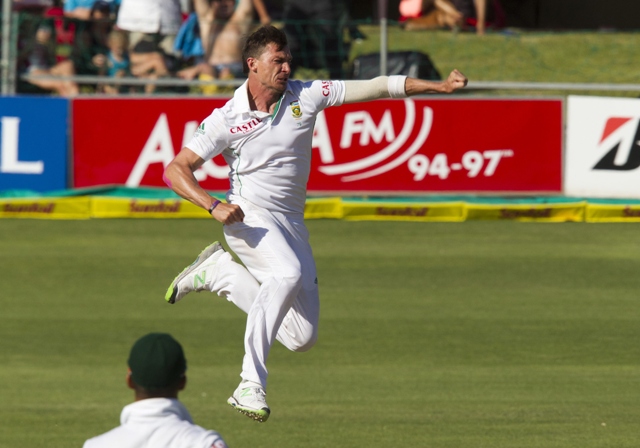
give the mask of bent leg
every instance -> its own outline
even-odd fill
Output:
[[[291,223],[296,231],[291,243],[300,261],[302,273],[302,286],[292,306],[283,320],[277,335],[277,340],[290,350],[298,352],[307,351],[314,346],[317,338],[320,305],[316,266],[308,239],[308,232],[302,221]]]
[[[299,293],[283,320],[278,331],[276,339],[280,341],[284,346],[293,351],[305,351],[312,347],[317,337],[317,325],[319,313],[319,300],[317,283],[315,279],[315,265],[311,256],[311,263],[303,264],[303,283]],[[208,290],[233,303],[248,315],[254,302],[260,291],[260,284],[243,265],[237,263],[229,253],[225,252],[215,264],[205,268],[206,272],[204,276],[207,280],[204,286]],[[308,269],[309,274],[305,275]]]
[[[215,267],[215,271],[211,277],[212,279],[208,289],[213,292],[233,303],[246,313],[248,313],[254,300],[258,293],[260,286],[254,277],[248,272],[246,268],[233,260],[232,256],[228,253],[224,253],[218,262]]]
[[[315,344],[317,340],[317,335],[319,311],[319,301],[317,291],[315,287],[315,291],[311,290],[301,290],[293,305],[288,312],[282,322],[277,334],[277,340],[290,350],[297,352],[303,352],[312,348]]]
[[[301,239],[308,247],[308,235],[303,225],[294,225],[283,215],[260,210],[248,204],[242,204],[245,215],[245,221],[225,227],[225,235],[230,248],[239,256],[251,274],[261,284],[258,293],[249,311],[245,336],[245,353],[241,378],[266,386],[267,371],[266,360],[271,347],[276,337],[286,346],[293,350],[301,350],[309,348],[315,339],[317,319],[317,292],[315,304],[313,300],[314,294],[307,294],[308,290],[314,291],[315,281],[315,265],[310,269],[307,265],[307,260],[312,254],[298,254]],[[300,230],[304,230],[303,235],[296,235]],[[306,317],[307,313],[316,317]],[[304,302],[310,297],[310,303]],[[309,273],[314,277],[309,279]]]

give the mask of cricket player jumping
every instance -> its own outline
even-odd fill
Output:
[[[266,401],[267,357],[275,338],[290,350],[302,352],[310,349],[316,341],[319,312],[319,298],[316,269],[307,231],[303,220],[307,183],[310,171],[313,130],[317,114],[327,107],[382,98],[397,98],[428,93],[450,93],[467,85],[466,76],[454,69],[446,80],[436,82],[398,76],[381,76],[368,81],[316,81],[306,82],[290,80],[291,55],[284,32],[272,26],[263,26],[249,36],[243,48],[243,59],[248,79],[222,108],[216,109],[203,121],[192,139],[165,169],[164,181],[179,195],[206,210],[223,225],[226,242],[246,267],[236,263],[217,241],[204,249],[195,261],[173,280],[164,298],[174,304],[192,291],[208,290],[231,301],[248,315],[244,340],[245,353],[241,373],[241,383],[227,402],[242,413],[260,422],[265,422],[271,413]],[[224,202],[215,200],[200,186],[193,174],[204,162],[221,153],[229,166],[230,189]]]

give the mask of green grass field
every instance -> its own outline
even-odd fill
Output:
[[[388,30],[388,51],[416,50],[428,54],[443,77],[455,68],[461,70],[472,81],[497,81],[571,83],[637,84],[640,73],[640,65],[637,61],[637,50],[640,45],[640,32],[609,32],[587,31],[557,32],[510,30],[491,31],[483,37],[472,32],[456,33],[449,31],[405,31],[397,26],[391,25]],[[636,91],[510,90],[470,91],[466,94],[510,96],[516,95],[535,96],[564,96],[570,94],[618,96],[637,98],[640,94]],[[350,59],[362,54],[378,52],[380,47],[380,31],[376,25],[360,25],[361,30],[367,35],[367,39],[352,44]]]
[[[322,220],[308,222],[318,265],[322,302],[319,344],[308,353],[292,353],[277,344],[269,360],[271,420],[260,425],[233,411],[225,402],[237,384],[243,350],[244,315],[231,304],[208,293],[194,294],[173,307],[162,300],[168,283],[209,242],[222,236],[220,227],[207,220],[119,220],[49,221],[0,219],[0,289],[2,293],[0,362],[0,447],[72,447],[117,425],[121,408],[132,400],[132,392],[125,388],[126,359],[133,340],[150,331],[169,331],[183,343],[188,361],[189,383],[181,397],[199,425],[220,430],[231,447],[430,447],[434,448],[517,447],[637,447],[640,424],[640,274],[640,226],[631,224],[549,224],[473,221],[456,224],[353,222]]]
[[[472,32],[456,33],[449,31],[406,31],[392,25],[388,32],[388,51],[418,50],[429,54],[444,75],[454,68],[467,71],[471,79],[482,81],[565,82],[626,83],[637,83],[640,72],[640,66],[634,57],[640,44],[640,32],[615,33],[576,31],[571,32],[493,31],[481,37]],[[368,39],[354,43],[351,57],[380,50],[380,34],[377,26],[361,26]]]

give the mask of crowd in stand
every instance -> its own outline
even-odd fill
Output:
[[[30,75],[26,78],[32,86],[64,96],[72,96],[81,92],[81,87],[73,78],[77,75],[89,75],[118,78],[141,78],[152,80],[164,78],[201,79],[223,79],[243,77],[240,50],[243,37],[255,23],[268,23],[272,20],[262,0],[89,0],[67,0],[57,2],[43,11],[32,36],[27,36],[21,49],[20,72]],[[150,93],[156,90],[156,83],[151,82],[140,86],[106,82],[91,87],[97,92],[110,93],[139,90]]]
[[[228,92],[230,88],[214,80],[244,79],[241,54],[242,38],[259,25],[270,23],[274,17],[282,22],[292,50],[298,56],[292,63],[293,72],[300,66],[314,70],[323,69],[332,79],[344,79],[348,48],[345,36],[349,35],[351,41],[364,37],[349,19],[348,0],[149,0],[39,0],[41,7],[30,27],[23,27],[18,59],[23,91],[39,90],[65,96],[73,96],[83,92],[114,93],[151,93],[161,91],[188,92],[194,88],[203,93]],[[424,16],[434,6],[423,0],[401,0],[400,15],[411,10],[409,2],[415,3],[416,16]],[[79,76],[98,76],[107,82],[78,84]],[[202,81],[195,83],[163,83],[155,81],[164,79]],[[421,18],[409,17],[408,23],[419,23]],[[436,5],[450,0],[436,0]],[[123,78],[109,83],[109,78]],[[144,81],[132,83],[132,79]]]
[[[272,21],[262,0],[84,0],[57,1],[39,11],[32,9],[25,25],[21,27],[19,50],[19,72],[32,88],[56,93],[63,96],[74,96],[86,88],[105,93],[114,93],[139,90],[150,93],[157,89],[154,83],[129,86],[121,82],[79,85],[77,75],[89,75],[107,77],[158,79],[162,78],[203,79],[225,79],[243,76],[240,52],[241,38],[254,24]]]
[[[313,69],[329,69],[331,76],[344,77],[342,68],[347,56],[342,36],[347,12],[346,0],[319,0],[312,2],[280,0],[276,9],[269,0],[50,0],[50,5],[38,11],[37,20],[21,31],[19,66],[23,91],[39,90],[53,92],[62,96],[73,96],[83,92],[114,93],[134,92],[149,93],[166,90],[181,92],[193,89],[183,83],[161,83],[153,80],[167,79],[206,82],[190,83],[202,92],[213,93],[225,88],[214,80],[244,79],[241,54],[242,40],[254,27],[271,22],[274,14],[281,20],[295,24],[288,32],[291,45],[300,47],[304,53],[314,55],[304,66]],[[86,75],[104,78],[124,78],[115,82],[77,83]],[[147,83],[131,83],[131,79],[151,81]]]

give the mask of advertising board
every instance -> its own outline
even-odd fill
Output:
[[[129,98],[108,99],[94,98],[82,98],[73,100],[73,188],[112,184],[134,187],[143,186],[165,186],[162,180],[163,169],[192,137],[201,121],[215,108],[223,105],[227,100],[213,99],[175,99],[159,98],[155,99]],[[227,174],[228,169],[220,156],[214,161],[221,163],[221,168],[211,162],[201,169],[198,177],[202,180],[209,176],[206,188],[213,190],[224,190],[228,188]]]
[[[0,97],[0,190],[28,190],[42,192],[63,189],[67,186],[68,140],[68,99],[41,97]]]
[[[640,198],[640,99],[570,96],[568,100],[567,115],[567,138],[565,164],[565,194],[569,196],[611,198]]]
[[[562,187],[562,102],[558,100],[500,100],[437,98],[430,99],[421,98],[352,104],[327,109],[317,116],[313,140],[313,161],[308,186],[309,193],[375,193],[420,194],[436,192],[482,192],[559,193]],[[78,99],[73,102],[74,188],[108,184],[121,184],[129,186],[163,186],[162,171],[194,133],[202,119],[226,101],[218,99]],[[197,177],[204,188],[213,191],[226,191],[228,168],[220,156],[197,171]]]

